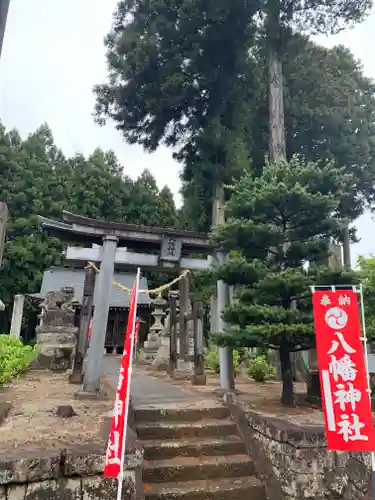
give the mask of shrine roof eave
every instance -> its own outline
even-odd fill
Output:
[[[162,237],[169,236],[181,239],[184,246],[196,249],[209,249],[211,246],[209,236],[205,233],[175,229],[141,226],[116,222],[110,222],[81,216],[64,211],[63,214],[63,221],[58,221],[39,216],[43,230],[52,235],[60,238],[65,241],[73,242],[82,241],[101,241],[102,237],[106,235],[113,235],[119,238],[122,243],[131,242],[140,242],[154,244],[161,242]]]

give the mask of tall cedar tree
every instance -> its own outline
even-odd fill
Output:
[[[363,201],[373,204],[375,191],[375,84],[363,74],[362,66],[347,49],[341,46],[328,49],[317,44],[300,35],[294,35],[286,43],[282,57],[284,82],[286,141],[286,151],[288,160],[295,154],[302,154],[307,160],[316,161],[323,159],[334,160],[336,166],[345,167],[346,183],[351,186],[349,197],[341,198],[340,204],[346,207],[345,213],[353,220],[363,211]],[[251,167],[255,173],[261,172],[269,149],[268,84],[267,48],[264,40],[258,40],[257,49],[251,53],[252,64],[256,69],[256,93],[250,96],[248,101],[242,102],[247,115],[251,115],[250,132],[247,136]],[[193,168],[192,164],[184,170],[195,173],[188,178],[184,177],[183,188],[183,212],[190,228],[202,230],[210,230],[210,201],[212,186],[209,167],[203,169]],[[215,143],[211,142],[211,148],[215,152]],[[340,206],[340,213],[345,211]]]
[[[263,23],[263,28],[266,35],[269,55],[269,156],[271,161],[281,161],[286,160],[286,138],[284,104],[284,90],[282,60],[283,47],[293,31],[298,30],[310,33],[320,33],[324,34],[335,33],[350,25],[361,21],[372,6],[373,0],[260,0],[261,6],[259,13]],[[343,202],[341,213],[348,218],[343,226],[344,263],[350,269],[350,248],[349,219],[350,203],[347,207]]]
[[[293,31],[298,30],[310,33],[320,33],[325,34],[336,33],[349,25],[360,22],[372,6],[372,0],[321,0],[260,0],[260,7],[259,11],[267,41],[269,54],[269,124],[270,130],[269,139],[270,161],[286,160],[286,150],[284,112],[284,97],[282,59],[283,47]]]
[[[152,152],[161,144],[177,148],[176,157],[185,163],[183,177],[185,182],[191,182],[197,175],[205,179],[204,210],[210,213],[213,197],[222,196],[217,193],[218,187],[232,179],[249,163],[246,145],[251,121],[243,103],[248,101],[256,86],[252,78],[253,69],[249,61],[249,53],[253,46],[256,33],[256,16],[258,4],[252,0],[209,0],[157,0],[123,0],[118,3],[112,28],[106,39],[107,57],[109,72],[108,83],[95,87],[97,99],[96,116],[100,124],[108,118],[113,120],[127,142],[140,144]]]
[[[261,176],[257,178],[247,175],[234,185],[231,198],[227,205],[227,223],[219,227],[215,235],[216,241],[226,249],[239,251],[242,257],[230,262],[219,270],[219,278],[238,287],[237,299],[225,312],[223,319],[234,326],[229,331],[219,332],[214,337],[219,345],[255,347],[278,350],[281,367],[283,386],[281,401],[286,405],[294,405],[293,377],[290,352],[310,349],[315,344],[310,303],[310,284],[347,282],[353,277],[339,273],[331,275],[326,269],[329,240],[336,233],[339,222],[337,217],[338,199],[330,193],[336,190],[342,181],[342,173],[331,164],[318,166],[313,163],[305,163],[295,156],[289,163],[280,161],[266,166]],[[306,261],[310,263],[309,269],[305,268]]]
[[[370,7],[372,1],[316,0],[218,0],[214,1],[198,0],[121,0],[115,12],[113,26],[106,40],[109,75],[107,83],[96,87],[96,116],[99,122],[112,119],[127,141],[140,144],[149,150],[155,150],[161,143],[176,147],[178,159],[184,161],[183,184],[185,226],[208,230],[211,224],[212,199],[219,185],[230,181],[252,165],[259,171],[271,144],[271,158],[280,153],[282,158],[301,152],[309,158],[324,148],[324,158],[339,155],[342,159],[349,143],[361,144],[360,151],[366,152],[372,161],[369,143],[373,135],[365,130],[370,120],[364,115],[369,108],[366,104],[374,95],[360,84],[361,92],[350,88],[350,79],[342,75],[353,74],[352,83],[357,79],[352,63],[341,56],[343,71],[330,71],[336,79],[325,82],[325,71],[336,64],[334,52],[330,57],[308,45],[296,32],[313,32],[330,33],[361,20]],[[352,160],[347,168],[355,192],[373,198],[373,169],[365,163]],[[350,218],[355,219],[351,204],[344,209]],[[344,100],[339,94],[344,82]],[[319,64],[321,58],[326,66],[324,70]],[[270,100],[264,98],[269,87]],[[287,129],[285,146],[284,120]],[[292,84],[285,89],[284,82]],[[313,68],[308,66],[312,57]]]

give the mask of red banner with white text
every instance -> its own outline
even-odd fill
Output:
[[[313,294],[313,303],[316,338],[316,344],[320,377],[328,449],[338,451],[367,452],[375,450],[375,430],[373,422],[371,406],[368,391],[368,383],[361,334],[360,318],[356,291],[351,290],[316,290]]]
[[[89,325],[88,334],[88,341],[90,341],[92,333],[92,326],[93,322],[91,318]]]
[[[137,306],[138,286],[138,279],[132,290],[130,300],[130,306],[124,348],[123,352],[114,408],[111,424],[104,469],[104,476],[109,477],[116,478],[120,475],[123,455],[125,452],[125,444],[124,433],[126,430],[130,387],[131,365],[135,339],[135,318]]]

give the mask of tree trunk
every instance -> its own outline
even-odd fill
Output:
[[[281,403],[286,406],[290,407],[295,406],[295,397],[294,390],[293,373],[290,352],[280,348],[279,352],[281,368],[282,384],[283,385],[282,390]]]
[[[213,187],[213,193],[212,216],[212,229],[219,225],[223,224],[225,221],[224,212],[225,198],[224,187],[222,183],[216,181]]]
[[[350,270],[351,268],[351,256],[350,239],[349,222],[348,220],[344,228],[343,241],[343,256],[344,266],[346,270]]]
[[[271,47],[269,57],[269,151],[271,164],[273,163],[286,160],[285,122],[284,119],[284,94],[282,63],[279,52]]]

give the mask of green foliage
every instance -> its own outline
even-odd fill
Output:
[[[327,262],[329,240],[335,233],[341,221],[335,215],[339,202],[332,194],[340,184],[341,170],[334,168],[331,164],[317,168],[315,164],[295,157],[289,163],[283,162],[266,166],[261,177],[246,175],[232,187],[232,196],[227,205],[227,223],[218,228],[214,234],[216,241],[226,249],[237,250],[242,256],[231,261],[219,269],[218,276],[231,284],[238,284],[237,299],[224,313],[224,320],[235,326],[233,330],[218,333],[214,338],[219,345],[282,348],[288,351],[308,349],[314,345],[314,334],[309,298],[309,287],[327,279],[340,280],[343,273],[330,273],[321,264]],[[309,269],[304,268],[305,260],[310,262]],[[354,278],[345,274],[346,279]]]
[[[317,0],[311,1],[267,0],[251,1],[159,0],[152,2],[123,0],[118,3],[112,27],[106,41],[109,72],[108,83],[96,86],[96,113],[99,123],[112,118],[129,143],[138,143],[153,151],[162,143],[178,148],[176,156],[184,165],[182,176],[184,204],[180,213],[181,226],[208,232],[211,222],[213,188],[216,182],[230,182],[246,170],[261,171],[268,151],[269,137],[268,95],[269,91],[268,61],[270,44],[275,44],[282,62],[284,89],[287,159],[298,153],[313,161],[333,158],[338,165],[346,168],[349,199],[342,197],[340,212],[354,219],[361,208],[361,195],[371,202],[375,194],[374,135],[374,84],[363,75],[362,67],[349,51],[340,47],[328,50],[312,42],[298,33],[331,33],[362,20],[373,3],[369,0]]]
[[[36,357],[36,347],[25,345],[18,339],[15,338],[8,335],[0,335],[0,386],[8,382],[18,375],[26,371],[29,367]]]
[[[362,21],[371,8],[373,4],[372,0],[351,0],[349,4],[346,0],[293,0],[292,2],[288,0],[266,0],[264,1],[260,0],[260,10],[268,17],[267,21],[271,30],[281,26],[283,28],[296,27],[303,31],[307,31],[314,34],[334,34],[349,26]],[[280,34],[272,32],[269,34],[274,38]]]
[[[210,304],[210,300],[215,290],[216,286],[216,276],[210,268],[206,270],[198,271],[191,273],[191,281],[190,285],[192,293],[198,293],[203,301],[204,305],[208,306]]]
[[[367,258],[361,256],[358,258],[359,276],[360,282],[362,283],[366,326],[366,332],[370,343],[375,343],[375,256],[371,256]]]
[[[118,3],[112,28],[106,39],[107,59],[111,77],[108,83],[96,86],[97,104],[96,109],[98,121],[102,121],[109,117],[116,122],[127,141],[140,143],[152,151],[162,142],[173,147],[185,139],[187,133],[194,135],[204,127],[204,138],[199,135],[197,139],[209,143],[220,124],[216,120],[221,111],[231,112],[227,103],[229,98],[247,91],[246,85],[238,77],[238,71],[247,71],[247,56],[246,49],[250,48],[249,40],[255,33],[256,2],[233,0],[230,4],[225,0],[208,3],[204,0],[194,0],[145,2],[141,0],[127,1],[123,0]],[[205,90],[215,85],[215,93],[209,95]],[[189,143],[186,154],[190,153],[193,144]],[[208,122],[211,126],[209,131],[205,126]]]
[[[371,203],[374,196],[375,163],[374,159],[374,120],[373,120],[375,92],[374,82],[364,75],[362,65],[349,50],[341,46],[328,49],[319,45],[300,35],[295,35],[286,41],[281,57],[283,70],[286,143],[287,158],[289,159],[295,154],[300,154],[310,161],[319,162],[323,159],[333,160],[336,166],[343,167],[346,175],[345,184],[350,187],[340,202],[340,212],[354,219],[362,209],[361,195]],[[259,77],[257,101],[252,105],[255,112],[251,134],[253,139],[252,158],[254,171],[259,172],[263,168],[264,158],[268,153],[269,129],[267,110],[268,92],[268,54],[264,42],[256,52],[257,65],[264,70]],[[320,81],[319,87],[312,85],[311,81]]]
[[[212,370],[216,373],[220,373],[220,367],[219,352],[218,348],[214,346],[210,346],[205,355],[205,361],[206,367]],[[233,365],[234,373],[238,375],[240,368],[240,364],[241,360],[239,351],[235,350],[233,352]]]
[[[227,205],[226,212],[228,223],[219,228],[214,235],[215,240],[228,250],[238,250],[245,259],[261,259],[264,263],[271,252],[273,264],[281,268],[300,266],[304,259],[318,258],[317,247],[322,244],[321,253],[327,253],[327,241],[323,239],[334,235],[341,221],[336,218],[339,202],[332,193],[338,192],[341,186],[342,172],[331,164],[318,166],[295,155],[290,161],[265,166],[261,176],[244,175],[232,188],[232,197]]]
[[[204,0],[158,1],[152,3],[137,0],[133,2],[120,1],[116,11],[112,28],[106,40],[109,82],[96,87],[96,117],[101,124],[108,118],[115,121],[128,142],[140,144],[152,152],[161,144],[177,147],[176,158],[184,162],[183,191],[194,193],[192,203],[183,205],[181,221],[184,226],[191,229],[208,230],[211,222],[211,203],[215,182],[228,182],[249,166],[249,154],[248,141],[250,120],[248,110],[243,105],[256,88],[249,56],[256,31],[257,2],[233,0],[229,3],[225,0],[208,3]]]
[[[257,382],[265,382],[268,380],[276,378],[276,368],[272,364],[268,362],[266,356],[259,355],[250,359],[248,364],[247,373],[250,378]]]
[[[337,233],[341,221],[338,215],[339,199],[333,194],[339,191],[343,174],[341,169],[337,169],[331,164],[318,166],[294,156],[291,161],[266,165],[261,175],[257,177],[247,174],[232,186],[232,196],[226,207],[227,222],[215,230],[213,236],[217,244],[228,250],[237,251],[238,255],[218,270],[218,277],[225,278],[226,282],[237,286],[236,300],[224,311],[224,320],[233,327],[214,335],[214,343],[225,346],[273,349],[279,350],[284,384],[290,391],[282,395],[284,404],[292,404],[294,398],[289,389],[293,386],[290,362],[290,352],[309,349],[314,346],[315,337],[312,318],[310,286],[321,284],[336,284],[355,279],[354,273],[329,272],[324,265],[328,262],[329,244]]]

